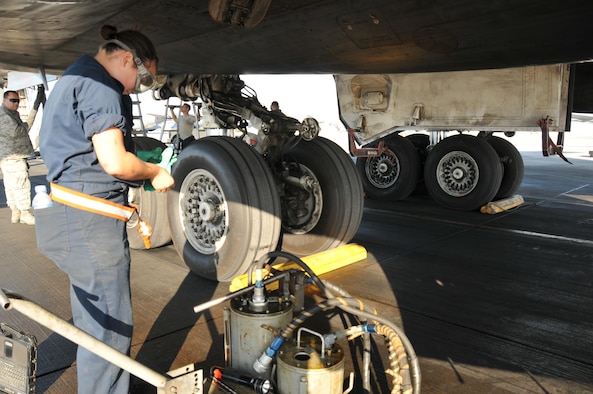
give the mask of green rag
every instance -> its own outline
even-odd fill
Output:
[[[146,151],[142,150],[136,152],[137,157],[143,161],[147,162],[156,163],[160,163],[161,161],[162,153],[164,148],[158,147],[150,151]]]
[[[177,156],[174,152],[172,147],[168,147],[163,150],[160,146],[151,151],[145,151],[141,150],[136,152],[137,157],[143,161],[153,163],[165,169],[170,173],[172,166],[177,160]],[[149,191],[156,191],[149,180],[145,180],[144,185],[144,190]]]

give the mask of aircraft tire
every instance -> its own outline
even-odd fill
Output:
[[[168,192],[167,209],[173,242],[180,257],[193,272],[205,278],[226,282],[246,272],[248,268],[264,254],[275,249],[281,233],[280,202],[273,176],[263,158],[252,148],[240,140],[230,137],[217,136],[202,138],[192,143],[180,153],[172,171],[175,182],[174,188]]]
[[[412,134],[408,134],[405,138],[411,142],[414,146],[419,155],[420,161],[420,168],[417,183],[415,188],[412,194],[417,195],[426,195],[427,191],[424,182],[424,173],[423,171],[426,160],[428,153],[428,147],[430,144],[430,139],[429,135],[420,133],[416,133]]]
[[[414,145],[411,141],[396,134],[394,134],[384,139],[385,144],[389,149],[388,153],[384,153],[378,157],[364,157],[358,158],[356,166],[362,178],[363,186],[367,196],[375,199],[392,200],[400,200],[409,196],[415,189],[420,178],[421,168],[421,163],[419,154]],[[374,142],[368,145],[370,147],[377,147],[378,142]]]
[[[424,170],[425,184],[429,194],[435,201],[444,207],[451,209],[472,211],[476,210],[494,198],[500,186],[502,178],[502,166],[494,148],[482,139],[468,135],[456,135],[443,140],[434,147],[428,154]]]
[[[485,140],[495,149],[495,150],[503,166],[503,176],[500,187],[497,192],[494,198],[497,200],[507,198],[513,196],[519,188],[522,182],[524,175],[524,163],[521,154],[511,142],[502,138],[493,136]]]
[[[287,220],[287,206],[283,204],[283,232],[282,249],[299,256],[304,256],[324,251],[339,246],[348,242],[353,238],[361,222],[364,205],[364,199],[362,183],[351,157],[335,143],[327,139],[319,137],[309,141],[301,140],[298,144],[285,153],[285,158],[290,158],[298,163],[304,171],[314,175],[318,183],[309,197],[310,205],[318,205],[321,199],[322,208],[316,217],[310,213],[302,227],[290,226]],[[285,186],[284,195],[290,194],[290,186]]]
[[[129,189],[128,198],[130,204],[137,207],[141,218],[152,227],[151,248],[160,247],[167,244],[171,241],[171,237],[166,210],[167,197],[166,193],[160,193],[153,191],[146,191],[143,186]],[[149,151],[159,147],[164,149],[166,145],[160,141],[153,138],[140,136],[133,138],[136,151],[141,150]],[[146,248],[143,240],[139,233],[134,221],[129,221],[127,228],[128,241],[131,249],[144,249]]]

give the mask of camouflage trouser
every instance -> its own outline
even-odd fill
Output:
[[[2,170],[5,193],[8,206],[15,206],[22,211],[31,209],[31,187],[26,159],[2,159],[0,162],[0,169]]]

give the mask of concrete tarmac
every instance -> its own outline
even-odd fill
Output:
[[[526,200],[520,207],[495,215],[444,210],[427,197],[418,194],[398,203],[366,200],[362,224],[352,242],[366,247],[367,259],[322,276],[378,309],[378,314],[402,326],[420,358],[423,393],[593,393],[593,157],[593,134],[588,119],[583,120],[584,129],[567,135],[565,152],[572,165],[556,157],[543,158],[539,149],[540,135],[532,133],[515,137],[525,163],[525,179],[518,193]],[[132,357],[160,373],[193,363],[207,372],[212,365],[223,365],[223,304],[196,315],[192,307],[228,293],[228,284],[207,281],[189,272],[170,245],[147,251],[132,250],[132,289],[135,326]],[[10,224],[10,210],[0,203],[0,287],[22,294],[65,320],[71,319],[67,277],[36,250],[34,226]],[[38,393],[76,393],[75,345],[15,311],[0,311],[0,319],[35,335],[39,341]],[[387,365],[381,339],[374,339],[372,379],[373,393],[388,393],[389,386],[383,372]],[[352,355],[345,372],[356,371],[356,393],[362,392],[356,366],[360,359],[360,346],[345,343],[341,346]],[[31,161],[32,183],[43,184],[44,168],[40,160]],[[136,380],[131,393],[156,392],[148,385]],[[327,327],[339,325],[344,318],[338,314],[327,316]]]

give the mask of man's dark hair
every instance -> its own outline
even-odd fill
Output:
[[[134,30],[127,30],[118,32],[117,28],[110,25],[103,25],[100,32],[101,37],[106,41],[113,40],[118,40],[128,46],[135,51],[137,57],[144,63],[148,61],[154,61],[158,64],[158,59],[154,45],[144,34]],[[117,44],[111,43],[107,43],[102,45],[106,50],[109,53],[115,50],[121,49]]]
[[[4,92],[3,97],[4,98],[8,98],[9,94],[12,93],[18,96],[18,93],[16,91],[12,90],[8,90]]]

